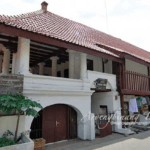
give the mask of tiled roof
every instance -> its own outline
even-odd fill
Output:
[[[44,12],[45,11],[41,10],[38,11],[18,16],[10,16],[8,17],[3,15],[2,17],[0,14],[0,23],[4,23],[6,25],[12,26],[18,28],[29,31],[44,35],[50,37],[57,39],[58,39],[85,47],[115,56],[116,57],[120,57],[107,50],[101,48],[97,46],[97,44],[101,44],[106,45],[110,47],[116,48],[117,51],[119,51],[127,53],[141,59],[145,61],[150,62],[150,53],[146,51],[119,39],[112,36],[99,31],[84,25],[65,18],[59,16],[50,12]]]

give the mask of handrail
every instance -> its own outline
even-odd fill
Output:
[[[150,77],[146,75],[142,74],[132,71],[124,71],[125,83],[125,88],[126,90],[139,91],[150,91]]]

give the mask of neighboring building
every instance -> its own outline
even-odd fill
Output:
[[[28,97],[35,101],[40,102],[44,109],[42,111],[38,110],[41,116],[36,119],[29,117],[22,117],[20,128],[19,132],[31,130],[30,138],[35,138],[42,137],[46,139],[48,143],[68,139],[77,138],[92,140],[95,138],[95,133],[100,132],[95,129],[95,123],[94,119],[88,119],[89,115],[93,117],[103,112],[104,108],[106,108],[108,113],[113,113],[121,107],[122,111],[116,115],[120,116],[120,114],[124,115],[124,101],[129,101],[130,97],[139,96],[150,96],[149,68],[150,66],[150,53],[137,47],[104,33],[81,24],[59,16],[47,11],[47,2],[42,2],[42,9],[38,11],[18,16],[0,16],[0,44],[2,44],[2,48],[0,50],[0,64],[1,78],[11,75],[16,76],[20,74],[24,76],[23,89],[23,95]],[[14,130],[15,126],[13,127],[11,123],[10,117],[6,117],[4,122],[0,126],[0,136],[6,129]],[[103,81],[107,81],[106,89],[97,89],[95,82],[98,79],[103,79]],[[130,133],[132,131],[122,128],[122,125],[116,125],[112,127],[114,132],[125,133]],[[3,91],[4,85],[0,85],[0,95],[10,91]],[[5,125],[7,121],[7,127]]]

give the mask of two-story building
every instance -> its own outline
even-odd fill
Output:
[[[39,111],[40,116],[36,119],[29,116],[22,116],[19,128],[19,133],[24,131],[31,130],[30,138],[35,138],[44,137],[48,143],[69,139],[77,138],[92,140],[95,138],[95,133],[99,133],[95,129],[95,123],[94,116],[101,114],[106,108],[108,114],[112,114],[116,111],[119,110],[118,116],[124,115],[124,102],[135,96],[150,96],[149,68],[150,66],[150,53],[146,51],[119,39],[74,21],[61,17],[50,12],[47,9],[48,4],[43,1],[41,10],[16,16],[10,16],[0,15],[0,42],[1,46],[0,53],[0,65],[1,79],[7,76],[12,76],[23,75],[23,89],[22,94],[27,97],[40,103],[44,109]],[[15,128],[11,124],[13,116],[5,118],[5,124],[0,124],[0,135],[8,129],[15,131]],[[112,130],[119,133],[130,134],[132,131],[122,128],[122,125],[114,125]],[[0,94],[12,91],[7,91],[4,84],[0,84]]]

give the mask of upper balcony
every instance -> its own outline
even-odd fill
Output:
[[[124,82],[123,84],[123,88],[121,92],[124,94],[142,95],[150,95],[150,77],[146,75],[131,71],[125,71],[124,74],[124,79],[126,79],[122,81]]]

